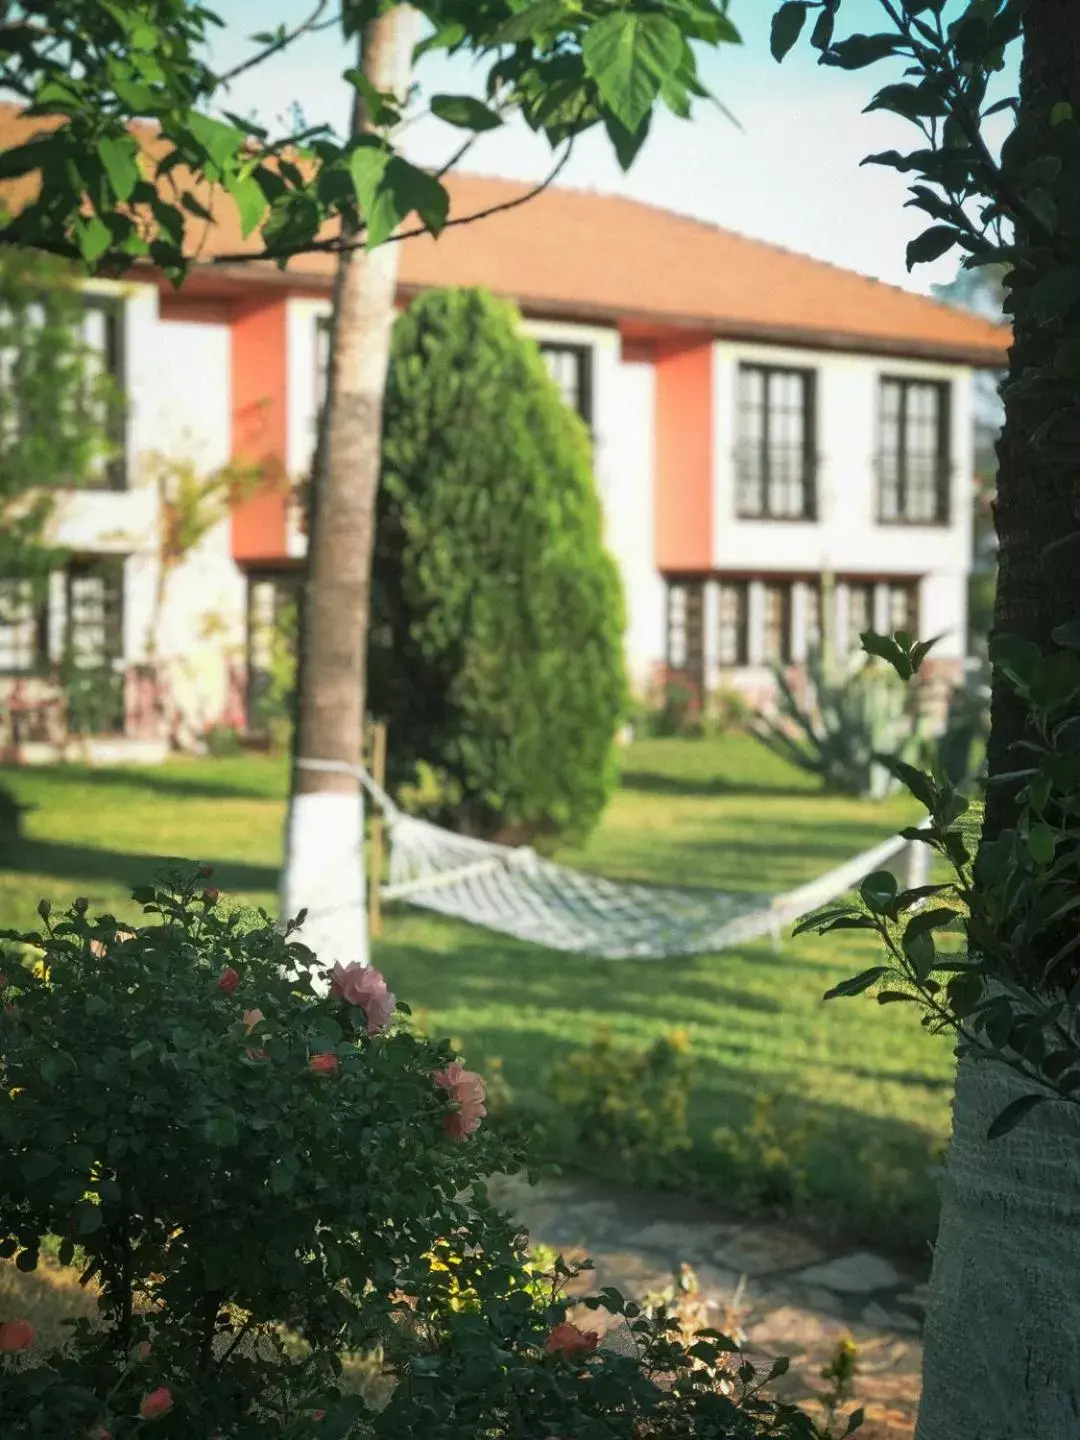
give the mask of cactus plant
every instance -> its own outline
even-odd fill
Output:
[[[863,655],[853,655],[842,667],[828,664],[819,650],[807,656],[805,695],[800,699],[783,669],[773,669],[779,695],[775,713],[757,712],[750,728],[767,747],[805,771],[819,777],[827,791],[880,800],[898,788],[894,777],[873,758],[884,752],[914,764],[926,742],[925,726],[912,711],[906,690],[893,674]]]

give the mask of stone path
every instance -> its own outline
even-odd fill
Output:
[[[818,1375],[845,1338],[854,1342],[857,1352],[855,1399],[845,1410],[864,1405],[867,1418],[859,1440],[903,1440],[913,1434],[918,1395],[926,1275],[903,1271],[887,1259],[864,1251],[828,1247],[778,1223],[737,1221],[682,1196],[645,1196],[570,1177],[531,1188],[523,1181],[504,1178],[491,1187],[493,1195],[523,1222],[535,1242],[593,1260],[596,1269],[585,1277],[584,1291],[611,1285],[633,1299],[681,1295],[682,1312],[692,1324],[714,1326],[740,1341],[753,1358],[768,1361],[786,1354],[792,1368],[782,1382],[784,1397],[804,1403],[824,1386]],[[599,1317],[587,1311],[593,1329]]]

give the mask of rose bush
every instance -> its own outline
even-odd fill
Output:
[[[488,1201],[484,1176],[518,1168],[521,1159],[484,1127],[484,1085],[441,1043],[413,1034],[379,972],[341,966],[323,995],[313,954],[264,915],[229,914],[198,874],[135,892],[147,922],[131,926],[77,904],[56,919],[43,902],[41,932],[0,936],[20,948],[5,956],[0,1035],[0,1256],[30,1272],[46,1243],[100,1290],[101,1320],[73,1322],[63,1349],[44,1352],[22,1316],[0,1314],[0,1407],[4,1440],[36,1436],[238,1440],[360,1437],[429,1440],[709,1437],[815,1436],[808,1419],[767,1399],[751,1366],[732,1371],[729,1342],[705,1335],[688,1351],[677,1342],[677,1322],[644,1315],[612,1290],[591,1303],[618,1316],[625,1341],[617,1354],[568,1321],[565,1265],[543,1280],[528,1263],[524,1235]],[[377,1391],[353,1382],[343,1360],[356,1353],[378,1358],[383,1382]]]

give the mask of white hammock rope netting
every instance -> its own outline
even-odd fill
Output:
[[[298,760],[299,768],[348,774],[358,779],[384,817],[390,846],[389,880],[380,891],[383,901],[396,900],[553,949],[611,959],[650,959],[711,953],[770,934],[778,944],[782,931],[796,920],[848,892],[871,872],[894,865],[907,852],[912,867],[902,884],[924,884],[928,847],[895,835],[797,889],[779,895],[660,887],[612,880],[559,865],[524,847],[510,847],[459,835],[402,812],[364,769],[338,762]]]

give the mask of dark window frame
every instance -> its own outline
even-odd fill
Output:
[[[33,606],[30,617],[34,627],[34,654],[27,666],[0,665],[0,677],[15,679],[32,678],[47,672],[49,661],[49,622],[50,612],[48,587],[49,583],[46,578],[41,594]],[[0,630],[8,627],[4,610],[5,600],[0,595]],[[3,576],[3,583],[18,583],[29,578],[17,575]]]
[[[94,554],[70,556],[62,568],[64,591],[64,627],[61,650],[65,659],[74,654],[74,623],[73,582],[82,576],[100,574],[115,582],[115,605],[112,613],[105,616],[105,652],[98,664],[110,668],[124,659],[124,635],[126,598],[125,589],[126,555]],[[110,648],[108,639],[111,631],[115,640],[114,646]]]
[[[718,666],[722,669],[745,668],[749,663],[749,582],[744,579],[718,579],[716,593],[716,626]],[[731,660],[722,657],[724,629],[724,619],[721,606],[725,590],[735,596],[735,612],[733,633],[735,659]]]
[[[594,422],[594,369],[595,361],[594,346],[587,344],[563,342],[556,340],[541,339],[536,342],[545,361],[548,354],[567,355],[575,360],[577,367],[577,404],[572,407],[592,432]]]
[[[252,567],[245,570],[245,665],[246,687],[245,708],[248,731],[254,735],[260,733],[255,711],[259,698],[256,677],[264,673],[254,662],[253,650],[254,588],[260,583],[272,583],[275,587],[275,612],[272,623],[276,623],[280,596],[284,590],[292,591],[292,598],[298,605],[304,577],[302,567],[289,568],[280,566]]]
[[[763,604],[761,641],[763,663],[768,666],[790,666],[793,662],[794,648],[793,639],[794,617],[794,580],[763,578]],[[780,612],[779,653],[773,656],[768,653],[768,604],[770,591],[780,596]]]
[[[766,520],[799,523],[816,523],[818,519],[817,470],[817,423],[818,395],[817,372],[811,368],[740,362],[737,371],[736,420],[737,427],[736,464],[736,518],[742,520]],[[802,386],[802,408],[803,426],[801,487],[803,504],[799,513],[774,511],[771,504],[772,474],[771,415],[773,410],[770,395],[774,378],[798,378]],[[763,378],[763,412],[759,445],[760,505],[753,505],[748,498],[749,483],[745,473],[746,459],[751,444],[742,434],[747,410],[743,379],[752,373]]]
[[[945,528],[952,522],[952,463],[951,446],[953,387],[950,381],[911,375],[883,374],[879,376],[878,386],[877,497],[877,524]],[[932,390],[938,396],[934,491],[934,515],[930,517],[908,515],[911,478],[908,463],[908,409],[911,392],[918,389]],[[887,391],[895,386],[900,394],[895,422],[896,496],[896,516],[887,516],[885,503],[887,442],[885,413]]]
[[[117,446],[117,452],[108,463],[99,481],[87,481],[82,488],[98,491],[125,491],[128,487],[128,469],[129,453],[126,405],[128,392],[127,353],[125,330],[125,303],[123,298],[83,292],[81,299],[84,310],[97,310],[105,316],[106,324],[105,367],[121,397],[121,405],[113,420],[114,432],[110,437]]]

